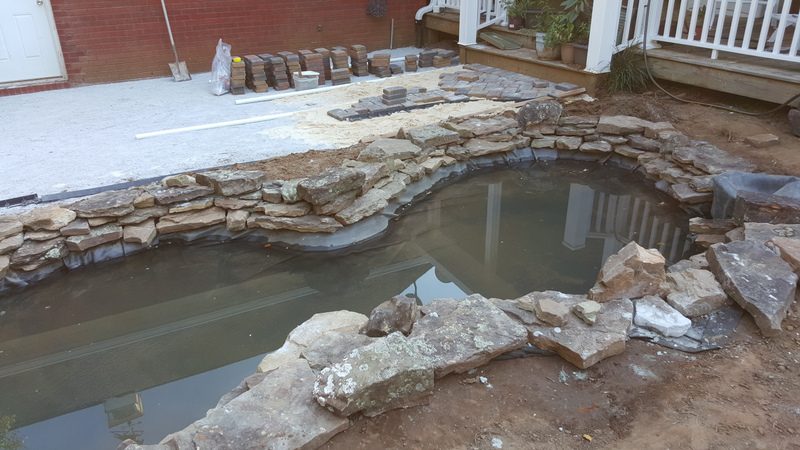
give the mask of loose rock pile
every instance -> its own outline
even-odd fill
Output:
[[[452,373],[463,373],[490,362],[495,357],[529,346],[552,351],[582,370],[623,352],[630,335],[640,335],[637,326],[666,338],[681,338],[694,328],[699,315],[712,315],[728,301],[718,282],[735,301],[752,314],[764,334],[776,333],[794,296],[797,277],[786,262],[771,251],[765,242],[745,240],[727,244],[714,244],[707,253],[712,273],[704,269],[702,258],[682,261],[666,270],[664,258],[655,250],[646,250],[633,241],[607,260],[588,295],[572,295],[553,291],[533,292],[516,299],[488,299],[476,294],[462,300],[440,299],[420,307],[413,297],[396,297],[376,307],[369,317],[346,311],[317,314],[291,332],[282,347],[266,356],[253,374],[227,395],[199,421],[151,446],[139,446],[129,442],[123,443],[122,449],[278,448],[316,448],[350,425],[356,415],[375,416],[390,410],[428,403],[437,380]],[[692,311],[692,321],[670,305],[677,304]],[[769,240],[784,249],[790,246],[782,236]],[[797,253],[793,251],[786,259],[796,260]],[[793,249],[800,246],[800,240],[791,243]]]
[[[289,180],[268,180],[263,172],[252,170],[223,170],[167,177],[159,183],[94,195],[75,202],[37,208],[24,214],[0,217],[0,289],[27,285],[65,267],[70,269],[135,253],[158,244],[159,240],[234,239],[250,236],[307,247],[311,241],[324,244],[328,236],[374,216],[384,217],[378,226],[349,234],[336,245],[356,242],[383,230],[389,221],[381,213],[390,214],[442,178],[482,167],[513,164],[523,161],[564,159],[602,162],[636,170],[679,201],[686,209],[705,215],[711,208],[714,175],[732,170],[749,170],[753,166],[707,143],[691,140],[667,123],[654,123],[627,116],[564,116],[558,101],[532,101],[518,111],[512,109],[499,114],[477,115],[404,130],[362,145],[358,157],[316,176]],[[740,217],[732,222],[694,222],[695,231],[710,236],[734,226],[746,228]],[[738,238],[733,230],[713,241],[708,244]],[[606,279],[595,294],[601,297],[613,279]]]

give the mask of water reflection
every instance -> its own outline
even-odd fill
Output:
[[[251,372],[265,351],[279,346],[288,332],[315,312],[346,309],[368,313],[377,303],[400,293],[414,294],[426,303],[438,297],[459,297],[476,292],[489,296],[512,298],[536,289],[555,289],[580,294],[590,287],[603,260],[632,239],[660,249],[672,260],[679,259],[686,247],[684,214],[623,171],[605,170],[587,174],[581,165],[563,165],[483,173],[442,189],[408,211],[383,238],[347,253],[302,255],[245,243],[199,246],[164,245],[158,250],[55,278],[0,301],[0,393],[0,414],[14,414],[27,448],[112,448],[125,437],[151,443],[199,418],[223,394]]]

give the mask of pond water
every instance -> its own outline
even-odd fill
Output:
[[[111,449],[128,437],[150,444],[202,417],[226,393],[252,372],[265,353],[280,346],[290,330],[316,312],[346,309],[367,313],[377,304],[400,293],[416,294],[425,304],[433,299],[479,293],[489,297],[514,298],[534,290],[554,289],[569,293],[584,293],[591,287],[603,260],[631,240],[660,249],[670,261],[678,261],[688,248],[686,237],[687,218],[673,202],[625,171],[570,163],[481,172],[442,188],[407,210],[383,237],[344,253],[302,254],[245,242],[186,246],[162,244],[159,249],[52,278],[23,291],[0,298],[0,415],[14,415],[17,435],[28,449]]]

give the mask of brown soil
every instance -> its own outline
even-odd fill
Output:
[[[567,108],[571,113],[586,114],[615,114],[636,116],[653,121],[667,121],[693,139],[709,141],[721,148],[746,158],[757,164],[759,170],[771,173],[800,175],[800,138],[793,136],[789,128],[785,110],[762,117],[753,117],[703,106],[682,103],[668,97],[659,91],[652,91],[641,94],[602,95],[594,104],[578,103]],[[776,105],[684,86],[672,84],[665,87],[680,97],[715,104],[722,104],[747,111],[767,111]],[[745,142],[745,137],[771,132],[780,138],[780,144],[767,148],[754,148]]]
[[[234,168],[249,170],[260,170],[266,173],[268,179],[288,180],[316,175],[331,167],[338,167],[345,159],[355,159],[363,146],[356,145],[351,147],[333,150],[310,150],[306,152],[292,154],[256,162],[237,164]]]
[[[437,382],[434,395],[429,405],[393,411],[371,419],[359,418],[350,429],[333,438],[324,449],[491,449],[493,437],[502,440],[504,449],[562,449],[585,448],[620,449],[800,449],[800,332],[799,307],[795,303],[791,318],[784,322],[785,331],[779,338],[762,339],[749,317],[742,320],[730,346],[722,350],[695,354],[688,354],[639,341],[630,341],[624,354],[605,360],[584,372],[586,380],[575,379],[579,370],[557,357],[534,357],[493,362],[471,374],[451,375]],[[471,382],[476,376],[486,376],[491,387]],[[558,377],[563,370],[567,381]]]
[[[680,449],[800,449],[800,332],[800,309],[796,302],[779,338],[763,339],[747,316],[743,319],[728,348],[692,355],[633,340],[624,354],[604,361],[582,373],[558,357],[534,357],[493,362],[471,374],[451,375],[437,382],[436,391],[429,405],[393,411],[375,418],[358,418],[352,427],[325,444],[325,449],[491,449],[493,437],[502,440],[504,449],[561,449],[584,448],[625,449],[661,448]],[[605,96],[593,104],[574,105],[568,108],[571,113],[636,115],[649,120],[670,122],[692,138],[706,140],[755,162],[762,171],[800,175],[800,140],[790,134],[784,113],[763,117],[750,117],[674,101],[659,93]],[[260,168],[276,178],[286,179],[314,174],[356,155],[359,147],[297,154],[242,166]],[[780,136],[781,144],[765,149],[752,148],[743,141],[746,136],[769,132]],[[681,95],[710,102],[732,101],[731,97],[674,87]],[[738,107],[764,110],[769,106],[735,99]],[[474,382],[476,376],[486,376],[492,388]],[[582,381],[574,376],[584,373],[588,377]],[[563,370],[567,377],[564,382],[559,377]]]

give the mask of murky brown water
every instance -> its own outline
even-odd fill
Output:
[[[686,217],[667,197],[657,194],[628,172],[587,165],[561,163],[551,166],[483,172],[443,188],[407,211],[386,236],[343,254],[295,254],[244,242],[190,246],[170,245],[122,260],[71,272],[0,300],[0,415],[15,415],[18,435],[29,449],[111,449],[128,437],[150,444],[198,419],[243,378],[253,372],[264,353],[280,346],[288,332],[315,312],[346,309],[367,313],[378,303],[400,293],[415,293],[424,303],[439,297],[460,297],[474,292],[509,299],[534,290],[552,289],[581,294],[591,286],[604,259],[633,239],[649,247],[657,247],[671,260],[678,260],[686,250]]]

